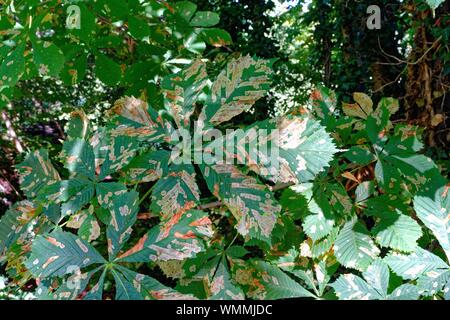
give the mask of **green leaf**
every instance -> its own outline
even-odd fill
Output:
[[[115,198],[127,192],[127,187],[123,184],[119,182],[106,182],[104,183],[98,183],[96,186],[96,190],[97,200],[100,206],[106,209],[113,207]]]
[[[119,293],[116,292],[116,298],[125,298],[130,297],[130,293],[131,291],[136,298],[144,300],[191,300],[195,298],[191,295],[182,294],[169,287],[165,286],[156,280],[148,276],[134,272],[118,265],[117,270],[121,273],[114,272],[116,278],[123,282],[118,284],[116,280],[116,288],[119,288]],[[123,292],[121,288],[128,288],[129,292]]]
[[[444,1],[445,0],[426,0],[426,1],[428,4],[433,10],[439,7]]]
[[[335,290],[336,294],[340,300],[380,300],[384,298],[364,280],[360,277],[352,274],[345,274],[340,276],[331,286]]]
[[[313,258],[318,258],[330,251],[339,233],[339,229],[340,228],[336,227],[331,230],[331,231],[329,235],[325,238],[320,240],[313,243],[310,249],[311,250],[311,254]]]
[[[204,40],[209,44],[215,47],[221,47],[229,45],[233,43],[231,36],[227,31],[221,29],[215,28],[210,28],[208,29],[204,29],[201,34]]]
[[[102,16],[106,16],[114,22],[124,19],[128,16],[129,12],[128,5],[127,1],[119,0],[98,0],[94,2],[94,7]]]
[[[154,185],[151,198],[152,202],[150,207],[152,212],[159,213],[163,218],[163,219],[172,217],[172,216],[193,208],[199,203],[200,197],[200,192],[195,179],[196,174],[195,169],[192,165],[185,164],[179,165],[172,164],[169,168],[169,172],[167,176],[161,179]]]
[[[80,109],[81,110],[76,110],[71,113],[71,117],[69,121],[66,126],[66,132],[67,140],[74,140],[76,139],[87,140],[88,137],[90,137],[92,128],[91,127],[90,122],[86,115],[84,111]]]
[[[259,122],[245,131],[239,130],[227,135],[223,138],[218,138],[204,148],[204,155],[215,152],[216,162],[222,160],[223,149],[226,148],[228,162],[238,158],[239,164],[244,164],[259,175],[275,183],[292,183],[297,184],[307,182],[313,179],[328,166],[334,155],[338,151],[331,138],[319,122],[306,118],[294,116],[286,116]],[[233,154],[230,160],[228,154]]]
[[[330,211],[323,211],[321,207],[320,207],[313,198],[308,204],[309,210],[313,213],[305,217],[302,225],[305,233],[314,241],[320,240],[328,235],[332,231],[334,224],[334,219],[330,215]]]
[[[336,240],[334,247],[334,252],[337,259],[341,264],[348,268],[352,268],[361,271],[365,271],[375,258],[379,255],[380,251],[373,242],[364,226],[354,218],[352,221],[347,222],[341,230]]]
[[[222,259],[217,268],[218,269],[212,270],[213,274],[210,280],[209,279],[210,300],[244,300],[245,298],[243,291],[238,287],[232,279],[229,272],[225,259]]]
[[[75,48],[71,53],[65,53],[66,57],[66,61],[64,67],[61,72],[60,75],[61,80],[63,80],[64,84],[68,86],[74,85],[79,83],[85,78],[87,69],[88,57],[87,53],[83,52],[79,52],[79,48]]]
[[[359,203],[364,201],[371,197],[374,194],[375,190],[374,181],[365,181],[361,183],[360,183],[356,189],[355,192],[355,202]]]
[[[95,191],[93,182],[83,177],[78,178],[73,178],[69,180],[58,181],[44,188],[41,195],[37,198],[40,200],[58,204],[62,203],[61,212],[65,217],[76,213],[94,197]]]
[[[213,12],[205,11],[197,11],[195,15],[190,22],[191,26],[198,27],[210,27],[216,25],[220,22],[220,18],[218,14]]]
[[[40,277],[45,278],[49,277],[62,276],[72,273],[75,268],[84,268],[94,264],[101,264],[106,262],[104,258],[87,242],[82,240],[70,233],[57,230],[50,234],[38,236],[33,242],[31,254],[26,262],[26,266],[31,273],[36,277]]]
[[[389,300],[417,300],[420,296],[419,289],[417,286],[410,284],[403,284],[395,289],[388,297]]]
[[[374,145],[379,160],[376,164],[375,169],[375,176],[381,187],[394,193],[398,193],[402,185],[404,186],[406,181],[410,192],[414,194],[419,189],[434,176],[438,174],[436,165],[431,159],[423,155],[417,153],[423,146],[418,137],[419,133],[417,127],[407,126],[396,126],[394,135],[390,137],[386,143],[380,142]]]
[[[268,300],[292,298],[309,297],[313,299],[314,295],[300,285],[280,269],[273,265],[264,261],[256,260],[251,260],[247,262],[241,261],[235,261],[235,265],[233,271],[233,278],[245,291],[247,298],[258,300]]]
[[[39,300],[76,300],[79,296],[86,288],[95,273],[99,271],[100,267],[91,271],[82,273],[76,268],[69,272],[70,276],[63,280],[63,282],[54,292],[48,292],[49,288],[38,288],[38,290],[42,291],[41,295],[39,296]]]
[[[139,210],[138,202],[139,198],[139,194],[133,190],[129,192],[123,193],[113,198],[111,208],[110,207],[111,221],[107,228],[108,248],[109,259],[111,262],[130,237],[132,231],[132,227],[137,219],[137,214]]]
[[[254,178],[244,174],[236,167],[232,165],[218,164],[210,166],[202,164],[200,167],[209,189],[215,196],[222,200],[237,220],[236,228],[240,234],[248,238],[255,238],[271,244],[271,235],[281,208],[267,187]]]
[[[158,261],[181,260],[193,257],[198,253],[204,250],[205,246],[204,242],[208,240],[212,237],[211,223],[206,212],[195,210],[189,210],[191,211],[181,212],[163,221],[158,225],[154,227],[145,235],[141,238],[135,246],[118,257],[119,261],[128,262],[141,262]]]
[[[25,43],[19,43],[16,48],[9,52],[3,60],[0,66],[0,89],[4,86],[10,87],[14,87],[19,80],[22,76],[25,70],[25,58],[24,60]]]
[[[27,226],[31,220],[35,217],[38,211],[34,203],[28,200],[24,200],[15,204],[9,209],[6,212],[0,219],[0,258],[2,258],[10,248],[19,238],[22,234],[27,232]]]
[[[325,261],[321,261],[314,265],[314,273],[310,270],[304,270],[290,267],[286,269],[291,273],[300,279],[307,285],[309,289],[313,290],[316,295],[316,298],[322,297],[327,286],[331,278],[332,274],[330,268],[327,268]]]
[[[41,76],[49,76],[54,77],[58,76],[61,70],[64,68],[65,58],[63,53],[59,47],[52,43],[47,41],[33,41],[33,56],[34,62],[38,71]]]
[[[129,164],[134,157],[137,151],[139,146],[137,141],[132,137],[120,135],[116,136],[108,137],[108,143],[103,150],[104,152],[106,148],[106,153],[103,159],[99,159],[98,163],[101,164],[101,169],[98,178],[99,181],[105,179],[109,175],[118,171]]]
[[[449,283],[450,279],[450,268],[446,269],[439,269],[432,272],[428,272],[421,276],[417,280],[417,286],[423,296],[432,296],[436,294],[441,293],[447,294],[444,287]]]
[[[339,299],[344,300],[417,300],[419,296],[418,288],[416,286],[409,284],[402,285],[398,287],[388,296],[389,274],[389,270],[386,264],[380,259],[378,259],[373,262],[363,274],[364,279],[361,278],[352,274],[346,274],[342,275],[331,285],[334,289]]]
[[[363,146],[352,146],[347,152],[343,154],[343,156],[355,164],[366,165],[370,163],[375,160],[376,160],[375,156],[369,151],[367,147]]]
[[[78,212],[80,210],[94,197],[95,191],[93,183],[89,181],[84,181],[82,185],[82,189],[78,191],[75,195],[68,199],[68,201],[62,204],[61,208],[61,212],[63,216],[68,216]]]
[[[226,249],[226,253],[229,257],[234,258],[241,258],[246,255],[249,254],[249,251],[243,247],[234,245]]]
[[[114,86],[119,83],[122,77],[122,70],[119,64],[105,55],[100,53],[97,53],[95,61],[95,72],[97,77],[105,84],[109,86]]]
[[[113,139],[121,136],[125,136],[149,143],[154,142],[164,142],[164,138],[168,136],[166,125],[156,111],[149,107],[145,101],[131,97],[127,97],[117,100],[115,104],[110,110],[109,113],[112,121],[111,121],[110,125],[112,129],[110,133]]]
[[[334,91],[322,86],[318,86],[312,93],[309,103],[314,113],[320,120],[322,125],[326,126],[331,132],[336,126],[336,118],[335,114],[336,110],[336,103],[337,101],[336,94]]]
[[[414,208],[417,213],[418,218],[423,222],[425,226],[431,230],[446,254],[448,260],[450,263],[450,223],[449,219],[450,209],[450,203],[449,186],[442,186],[442,187],[428,191],[416,196],[414,199]]]
[[[24,161],[17,166],[20,176],[20,183],[22,191],[30,198],[36,197],[41,190],[46,186],[50,185],[60,180],[59,174],[50,161],[47,150],[41,149],[28,154],[26,156]]]
[[[175,12],[180,15],[188,21],[190,21],[197,9],[197,5],[189,1],[177,1],[175,4]]]
[[[270,87],[271,80],[270,78],[273,72],[271,68],[274,60],[264,60],[253,58],[248,55],[233,60],[228,63],[226,68],[222,71],[212,85],[210,93],[200,116],[200,120],[216,125],[229,120],[245,111],[249,110],[257,100],[263,97]]]
[[[205,63],[200,60],[197,60],[185,69],[176,74],[165,77],[162,82],[161,85],[165,98],[166,109],[167,109],[174,119],[179,128],[189,128],[189,123],[190,117],[194,111],[194,103],[197,102],[199,96],[206,85],[207,75]]]
[[[83,222],[78,231],[78,235],[81,239],[86,241],[91,242],[97,239],[100,235],[100,226],[98,222],[93,213],[89,214],[88,214],[86,218]]]
[[[127,166],[122,169],[122,173],[125,179],[129,183],[143,183],[155,181],[168,174],[168,166],[171,153],[165,150],[158,150],[156,151],[151,151],[135,157],[130,162]]]
[[[149,36],[151,33],[150,27],[148,23],[144,20],[137,17],[133,15],[132,14],[129,18],[128,23],[128,29],[131,35],[132,36],[136,39],[140,40],[145,37]]]
[[[417,241],[422,235],[421,228],[415,220],[397,210],[395,211],[386,211],[380,212],[376,215],[381,219],[372,230],[377,243],[383,247],[387,247],[405,252],[412,252],[417,245]]]
[[[449,267],[442,259],[428,251],[418,247],[413,253],[408,255],[395,253],[392,253],[385,257],[384,260],[394,272],[404,279],[411,280],[415,279],[424,274],[432,275],[433,273],[449,269]]]
[[[93,149],[91,145],[87,142],[83,140],[79,139],[75,139],[66,141],[63,146],[63,150],[61,155],[65,161],[65,167],[70,171],[71,177],[78,176],[85,177],[95,181],[95,157]]]

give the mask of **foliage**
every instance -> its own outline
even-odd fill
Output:
[[[305,105],[273,118],[266,116],[254,123],[242,121],[268,93],[276,76],[275,60],[237,53],[221,56],[217,48],[229,47],[232,37],[219,27],[219,15],[189,1],[99,1],[73,2],[81,7],[83,29],[68,29],[60,11],[68,9],[58,1],[34,2],[15,6],[12,0],[2,7],[0,90],[7,111],[32,81],[39,90],[46,81],[62,81],[71,89],[98,77],[109,101],[120,98],[98,111],[102,119],[93,121],[86,107],[71,111],[57,148],[40,147],[30,152],[15,166],[24,198],[14,203],[0,219],[0,262],[9,280],[0,282],[0,297],[15,298],[100,300],[218,299],[222,300],[303,298],[310,299],[450,299],[450,195],[445,170],[424,153],[423,128],[393,120],[405,105],[397,99],[358,92],[339,100],[336,92],[321,85],[312,91]],[[346,52],[315,52],[351,65],[322,81],[336,87],[341,94],[355,88],[351,81],[368,83],[368,66],[350,63],[343,55],[355,56],[354,45]],[[361,8],[330,7],[318,13],[320,1],[314,1],[304,23],[308,25],[319,15],[322,25],[300,36],[307,42],[313,31],[321,40],[315,45],[334,42],[323,33],[342,9],[361,12]],[[321,65],[305,59],[312,47],[299,53],[300,69],[309,65],[316,83],[322,76]],[[362,70],[341,84],[334,75],[349,75],[354,68]],[[345,20],[336,22],[352,31],[356,26]],[[218,12],[236,4],[223,1]],[[439,8],[439,1],[429,2],[431,9]],[[210,53],[215,57],[213,63],[206,58]],[[351,40],[340,38],[340,45]]]

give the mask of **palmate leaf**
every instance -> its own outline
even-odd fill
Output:
[[[62,203],[62,213],[64,217],[76,213],[92,200],[96,193],[100,205],[106,209],[110,208],[108,202],[112,197],[120,194],[126,189],[125,185],[114,183],[97,183],[128,164],[134,156],[138,147],[137,141],[125,136],[111,137],[102,129],[92,136],[90,130],[90,124],[83,111],[72,112],[72,117],[68,124],[68,138],[65,142],[61,154],[64,163],[70,174],[70,180],[53,182],[44,188],[43,193],[39,198],[43,202],[49,201],[58,204]]]
[[[247,297],[253,299],[258,300],[281,299],[307,297],[314,298],[314,295],[300,285],[279,268],[267,262],[259,260],[252,260],[248,261],[236,260],[233,265],[233,278],[236,282],[244,291]]]
[[[207,183],[208,187],[215,196],[222,200],[237,220],[236,228],[240,234],[247,238],[252,238],[271,243],[271,235],[281,208],[274,198],[273,194],[269,191],[267,187],[256,179],[250,176],[243,174],[236,166],[224,164],[218,164],[210,166],[202,164],[200,167]]]
[[[0,264],[1,262],[2,258],[9,249],[14,242],[16,242],[23,233],[27,232],[27,224],[40,212],[36,206],[33,202],[26,200],[14,204],[10,209],[9,208],[6,212],[0,219]]]
[[[352,274],[345,274],[340,276],[331,286],[335,291],[340,300],[417,300],[419,296],[419,290],[416,286],[409,284],[405,284],[398,287],[390,294],[388,294],[389,276],[389,270],[386,264],[381,259],[377,259],[368,267],[367,271],[363,273],[363,278]]]
[[[272,73],[271,67],[274,61],[270,60],[260,60],[247,55],[233,60],[228,63],[226,69],[222,71],[214,82],[209,93],[208,97],[199,119],[200,121],[216,125],[229,120],[245,111],[249,110],[257,100],[264,96],[270,85],[270,77]]]
[[[161,86],[165,97],[166,108],[172,116],[179,128],[183,127],[188,128],[190,123],[190,117],[194,110],[194,104],[197,100],[203,89],[207,83],[206,81],[208,76],[206,70],[206,64],[200,60],[195,60],[190,66],[176,74],[168,76],[162,80]]]
[[[431,190],[424,192],[414,198],[414,208],[417,213],[418,218],[423,222],[425,226],[431,230],[446,254],[448,260],[450,263],[450,217],[450,188],[448,185],[437,188],[431,188]]]
[[[21,190],[30,198],[36,197],[41,190],[46,186],[60,180],[59,174],[49,159],[47,150],[41,149],[27,155],[24,161],[17,166],[20,176],[20,180]]]
[[[152,192],[152,202],[150,207],[153,212],[158,213],[164,218],[169,218],[176,214],[193,208],[199,203],[200,197],[199,190],[195,178],[196,174],[193,165],[188,164],[177,165],[173,164],[169,167],[169,171],[168,175],[158,181],[155,185]]]
[[[368,234],[368,232],[364,226],[355,219],[353,219],[344,225],[339,234],[334,245],[334,250],[337,260],[343,265],[348,268],[352,268],[361,271],[365,271],[375,258],[379,255],[380,251],[374,243]]]
[[[59,230],[57,230],[47,235],[41,235],[37,237],[33,243],[31,255],[26,262],[27,269],[36,277],[41,277],[45,278],[50,277],[63,276],[73,272],[75,268],[84,268],[93,264],[102,264],[106,262],[104,258],[87,242],[70,233]]]
[[[211,221],[209,219],[206,212],[194,210],[182,211],[164,220],[158,225],[154,227],[138,241],[136,245],[129,250],[118,257],[117,261],[126,262],[141,262],[156,261],[183,260],[192,257],[205,249],[205,242],[212,237]]]

